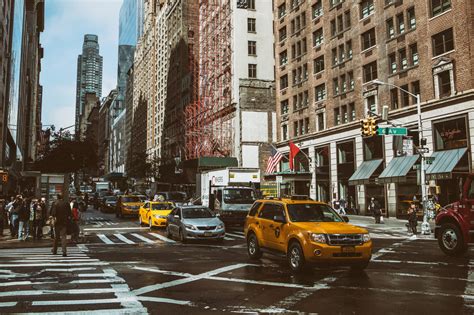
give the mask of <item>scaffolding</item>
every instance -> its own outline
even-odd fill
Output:
[[[193,159],[205,156],[230,156],[232,152],[233,138],[232,120],[234,116],[235,108],[231,100],[232,83],[231,64],[232,57],[231,38],[232,25],[230,0],[200,0],[199,5],[199,64],[196,64],[196,60],[192,60],[193,87],[197,93],[197,98],[185,110],[186,159]]]

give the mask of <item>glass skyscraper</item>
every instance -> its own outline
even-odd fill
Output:
[[[84,40],[82,54],[78,56],[77,69],[76,98],[76,117],[75,121],[76,127],[76,134],[78,134],[79,128],[79,119],[81,114],[83,114],[84,108],[85,94],[88,92],[94,92],[99,99],[102,93],[103,58],[99,53],[98,35],[87,34],[84,36]]]

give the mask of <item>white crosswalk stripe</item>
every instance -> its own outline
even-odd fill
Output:
[[[95,258],[91,258],[76,247],[69,247],[67,258],[60,255],[52,255],[49,248],[0,249],[0,299],[0,313],[39,313],[44,312],[44,306],[48,307],[48,314],[73,313],[77,311],[77,305],[81,305],[81,313],[95,312],[99,314],[145,314],[149,313],[143,306],[137,297],[130,289],[126,283],[108,263]],[[94,294],[94,299],[89,298],[89,294]],[[17,303],[20,298],[21,303]]]
[[[139,234],[135,233],[132,233],[130,234],[137,238],[147,243],[155,243],[155,241],[149,239]]]
[[[113,244],[115,243],[111,241],[108,237],[103,234],[97,234],[97,235],[104,243],[109,244]]]
[[[148,233],[148,234],[153,236],[165,242],[170,243],[175,243],[175,241],[159,234],[157,233],[153,233],[152,232]]]
[[[115,234],[113,235],[122,241],[128,244],[136,244],[136,243],[132,241],[127,238],[122,234]]]

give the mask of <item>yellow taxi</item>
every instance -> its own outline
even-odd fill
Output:
[[[152,201],[146,201],[140,209],[139,212],[139,221],[141,226],[147,225],[151,228],[155,226],[158,227],[166,227],[167,220],[167,216],[170,214],[174,207],[174,205],[172,202]]]
[[[133,216],[138,216],[140,207],[144,204],[143,203],[139,196],[133,195],[122,195],[118,197],[116,204],[116,217]]]
[[[366,229],[349,224],[347,217],[342,217],[327,204],[309,199],[305,196],[294,196],[290,198],[266,199],[258,200],[254,203],[247,216],[244,228],[247,244],[248,255],[252,259],[260,259],[264,251],[285,255],[292,270],[296,272],[300,271],[308,264],[323,263],[349,265],[354,269],[362,270],[366,268],[371,258],[372,252],[372,242],[369,234]]]

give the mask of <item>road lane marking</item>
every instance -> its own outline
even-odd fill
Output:
[[[75,300],[67,300],[45,301],[32,301],[32,305],[35,306],[47,306],[68,305],[76,305],[89,304],[87,305],[94,304],[104,304],[121,303],[121,301],[129,300],[133,300],[133,298],[127,298],[125,297],[121,299],[117,298],[101,299]],[[85,311],[86,314],[89,311]]]
[[[115,234],[113,235],[122,241],[128,244],[136,244],[136,243],[130,240],[123,235],[121,234]]]
[[[168,238],[157,233],[155,233],[149,232],[151,233],[147,233],[159,239],[168,243],[177,243],[173,240]]]
[[[245,236],[237,234],[233,234],[233,233],[226,232],[226,235],[228,235],[236,238],[245,239]]]
[[[126,281],[122,279],[117,279],[113,278],[115,279],[99,279],[81,280],[74,280],[68,283],[73,284],[88,284],[105,283],[116,283],[118,282],[123,283]]]
[[[116,244],[108,238],[108,237],[103,234],[97,234],[98,237],[105,243],[110,245],[111,244]]]
[[[132,233],[130,234],[137,238],[147,243],[155,243],[155,241],[149,239],[141,235],[134,233]]]
[[[59,267],[80,266],[99,266],[108,265],[108,263],[102,262],[98,261],[100,262],[96,262],[88,263],[89,262],[83,263],[57,263],[37,264],[33,263],[15,264],[0,264],[0,267],[16,268],[17,267],[41,267],[50,266]]]
[[[71,272],[82,271],[97,270],[97,268],[93,267],[86,267],[82,268],[63,268],[65,269],[59,268],[53,268],[43,269],[44,272]]]
[[[191,305],[193,304],[189,301],[177,300],[173,299],[154,297],[140,296],[137,298],[141,301],[153,302],[160,303],[174,304],[181,305]]]
[[[130,309],[108,309],[92,310],[70,311],[48,312],[41,312],[27,313],[33,315],[41,315],[39,314],[48,315],[85,315],[83,314],[92,315],[137,315],[148,314],[147,308],[140,309],[136,309],[132,308]]]
[[[249,266],[257,266],[259,265],[248,264],[243,263],[237,264],[227,266],[210,271],[189,277],[184,279],[179,279],[163,283],[146,286],[139,289],[133,291],[136,295],[140,295],[162,289],[192,282],[199,280],[222,273],[241,268]]]
[[[454,267],[459,267],[463,268],[467,266],[465,265],[455,264],[443,262],[425,262],[421,261],[401,260],[396,260],[386,259],[382,260],[376,259],[378,260],[372,260],[371,262],[381,263],[402,264],[426,265],[434,266],[447,267],[447,266]]]
[[[24,296],[42,295],[61,294],[67,294],[71,295],[78,294],[98,294],[111,293],[123,291],[123,289],[119,288],[115,289],[115,288],[90,288],[86,289],[79,289],[57,290],[24,290],[14,291],[0,292],[0,297]]]
[[[464,292],[464,296],[473,296],[474,294],[474,260],[473,256],[474,252],[471,247],[470,249],[469,247],[470,256],[468,270],[466,283]],[[473,299],[468,299],[464,298],[464,304],[465,308],[468,308],[468,312],[472,314],[474,307],[474,303]]]
[[[19,260],[11,260],[8,262],[13,263],[21,263],[25,262],[30,263],[50,263],[50,262],[54,263],[59,262],[59,263],[66,262],[73,262],[71,263],[78,262],[98,262],[101,260],[89,258],[89,259],[74,258],[72,259],[64,259],[66,257],[61,257],[62,259],[47,259],[49,258],[36,260],[31,261]]]
[[[0,302],[0,307],[13,307],[17,305],[17,302]]]
[[[115,231],[120,230],[149,230],[149,228],[147,227],[140,227],[136,226],[138,227],[123,227],[105,228],[85,228],[82,230],[87,231],[93,231],[102,230],[104,231],[111,230]]]

